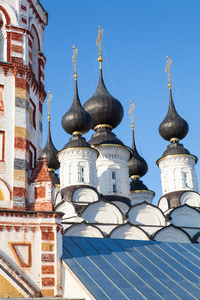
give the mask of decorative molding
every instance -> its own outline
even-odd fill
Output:
[[[31,267],[32,262],[31,257],[31,243],[29,242],[9,242],[9,245],[11,249],[14,254],[17,261],[20,267]]]
[[[105,202],[101,200],[93,203],[89,204],[82,213],[82,216],[85,221],[89,223],[108,224],[123,224],[123,216],[121,210],[116,206],[114,204]]]
[[[90,203],[98,201],[99,198],[97,193],[94,190],[85,188],[79,188],[75,190],[72,197],[72,201],[76,203]]]
[[[126,223],[126,224],[118,226],[113,230],[111,232],[109,236],[110,238],[123,239],[140,240],[149,240],[149,238],[146,232],[142,229],[137,226]]]
[[[185,231],[180,228],[173,226],[175,225],[170,225],[168,226],[163,228],[157,231],[153,236],[154,240],[157,241],[170,242],[187,243],[191,243],[191,240],[189,236]]]
[[[189,163],[193,166],[195,166],[196,162],[196,156],[187,154],[176,154],[172,155],[169,155],[165,157],[162,157],[158,162],[159,168],[163,168],[167,166],[173,162],[178,162],[185,163],[185,162]]]
[[[171,211],[170,215],[169,216],[170,223],[171,223],[176,226],[181,227],[191,227],[196,228],[200,227],[200,212],[194,208],[189,206],[186,204],[182,206],[180,206]]]
[[[98,228],[92,225],[86,224],[85,222],[81,222],[83,223],[73,225],[69,227],[69,228],[64,231],[63,236],[76,236],[93,237],[97,237],[104,238],[104,236],[101,230]]]
[[[21,291],[25,298],[32,298],[36,297],[37,298],[41,296],[40,292],[35,289],[23,276],[24,275],[19,274],[12,266],[1,257],[0,258],[1,271],[9,276],[9,281]]]
[[[183,193],[181,197],[180,198],[180,205],[182,205],[186,204],[190,206],[196,207],[200,207],[200,195],[197,193],[192,191],[188,191],[188,192]]]
[[[137,225],[144,225],[149,226],[153,225],[158,226],[165,226],[166,222],[165,221],[165,217],[162,211],[157,207],[153,205],[146,202],[142,202],[144,203],[137,204],[131,207],[127,213],[128,217],[128,221],[132,224]]]

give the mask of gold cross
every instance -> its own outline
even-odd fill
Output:
[[[171,81],[170,70],[172,61],[173,60],[169,59],[168,55],[166,58],[167,58],[167,65],[165,69],[165,72],[169,73],[168,74],[168,87],[171,87]]]
[[[50,120],[50,107],[53,95],[52,95],[50,91],[47,93],[49,94],[47,102],[48,110],[48,115],[47,119]]]
[[[77,61],[77,58],[78,50],[74,45],[73,47],[73,51],[72,62],[74,65],[74,72],[76,75],[77,71],[76,65]]]
[[[130,102],[130,107],[129,112],[128,112],[131,118],[131,126],[133,130],[134,127],[134,112],[135,106],[132,102],[131,100]]]
[[[98,34],[99,32],[98,37],[96,43],[97,46],[98,44],[99,48],[99,56],[101,56],[102,49],[101,46],[101,41],[103,34],[103,28],[101,32],[101,26],[98,26]]]

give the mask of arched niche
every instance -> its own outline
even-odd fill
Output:
[[[86,204],[98,201],[99,198],[97,192],[89,188],[83,187],[84,188],[79,188],[75,190],[72,197],[72,201],[75,203]]]
[[[0,61],[7,61],[7,33],[6,28],[7,22],[6,17],[0,6]]]
[[[16,13],[8,3],[7,4],[8,1],[1,0],[0,3],[0,61],[6,61],[10,62],[11,60],[11,44],[10,33],[7,29],[7,25],[8,27],[11,23],[13,26],[17,26],[18,24]]]
[[[40,42],[38,33],[36,28],[34,24],[33,23],[31,27],[32,43],[32,49],[31,53],[32,55],[32,70],[35,75],[36,82],[37,81],[39,81],[40,77],[39,72],[40,74],[39,58],[40,46]]]
[[[123,225],[121,225],[117,227],[111,232],[109,237],[111,238],[122,239],[141,240],[149,240],[149,238],[146,232],[142,229],[137,226],[127,223]]]
[[[180,198],[180,205],[182,205],[186,204],[190,206],[196,207],[200,207],[200,195],[197,193],[192,191],[188,191],[188,192],[183,193],[181,197]]]
[[[11,192],[6,183],[1,179],[0,180],[0,208],[11,208]]]
[[[191,240],[188,234],[183,230],[172,225],[170,225],[168,226],[163,228],[159,230],[155,233],[153,237],[155,241],[170,242],[187,243],[191,243]]]
[[[169,203],[166,197],[162,196],[164,197],[161,197],[158,203],[158,206],[163,212],[164,213],[168,212],[169,208],[170,210]]]
[[[73,203],[65,201],[63,201],[56,206],[56,211],[61,212],[64,214],[62,217],[63,222],[64,220],[68,220],[73,218],[73,219],[77,217],[77,214],[74,206]]]
[[[171,211],[170,215],[169,216],[170,221],[173,225],[181,227],[196,227],[196,228],[200,227],[200,212],[194,208],[189,206],[186,204],[182,206],[180,206]]]
[[[165,226],[165,217],[162,211],[157,207],[151,204],[144,202],[143,203],[137,204],[131,207],[129,211],[128,212],[128,221],[135,225],[140,225],[161,226]]]
[[[73,225],[64,231],[63,236],[73,236],[90,237],[95,237],[104,238],[104,236],[100,229],[92,225],[86,224],[85,222],[81,222],[83,223],[75,224]]]
[[[115,205],[101,200],[91,204],[87,206],[85,210],[82,213],[82,215],[83,219],[89,223],[108,224],[123,224],[123,217],[122,213],[119,208]]]

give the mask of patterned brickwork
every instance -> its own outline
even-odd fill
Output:
[[[41,153],[42,139],[42,105],[46,96],[44,88],[44,69],[46,60],[43,53],[41,52],[43,40],[43,34],[45,26],[47,22],[47,14],[39,4],[34,0],[28,0],[22,1],[16,0],[17,3],[11,5],[9,11],[3,3],[0,5],[0,9],[4,17],[5,22],[3,23],[5,34],[5,57],[0,62],[0,85],[3,86],[3,94],[1,94],[1,104],[5,102],[5,106],[0,105],[4,113],[0,120],[0,127],[4,135],[4,140],[5,144],[2,149],[10,149],[8,153],[5,155],[5,159],[0,160],[0,176],[8,185],[11,190],[11,208],[22,210],[27,209],[27,201],[29,185],[29,180],[32,172],[31,168],[36,165],[30,161],[36,162]],[[35,48],[36,43],[38,43],[38,72],[34,73],[36,71],[32,67],[32,58]],[[30,102],[35,106],[34,119],[34,127],[32,122],[31,107]],[[17,18],[13,9],[15,5],[19,7]],[[53,209],[53,206],[48,204],[48,210]],[[37,209],[42,209],[41,205],[37,203]],[[2,101],[5,96],[6,102]],[[13,120],[14,124],[8,121]],[[31,20],[29,25],[27,20]],[[4,74],[1,74],[1,70],[3,70]],[[35,35],[33,35],[33,27]],[[9,66],[6,62],[10,62]],[[2,156],[4,159],[4,152]]]
[[[48,226],[49,227],[41,227],[41,237],[42,241],[41,248],[42,253],[41,256],[41,260],[42,266],[41,264],[41,269],[42,279],[41,277],[42,292],[43,296],[45,296],[50,293],[50,296],[54,296],[55,274],[55,262],[56,264],[55,256],[56,258],[55,251],[55,238],[56,236],[54,232],[52,227]]]
[[[10,295],[18,297],[17,291],[19,290],[25,298],[29,297],[50,296],[48,297],[61,296],[60,289],[61,284],[60,279],[60,275],[58,266],[61,258],[61,253],[58,248],[62,239],[61,230],[61,214],[49,212],[31,212],[7,210],[0,210],[0,237],[1,241],[0,248],[2,255],[0,259],[0,293],[2,292],[1,283],[5,281],[1,276],[3,268],[5,269],[5,263],[2,265],[2,259],[7,260],[8,256],[10,267],[6,266],[6,273],[10,278],[9,284],[5,282],[6,285],[10,292],[13,291],[13,293],[9,295],[4,288],[2,296],[1,297],[11,296]],[[38,286],[37,291],[32,286],[33,283]],[[15,281],[15,285],[13,286],[11,278],[12,276]],[[18,267],[18,272],[15,271],[16,264]],[[22,289],[18,289],[21,285]]]

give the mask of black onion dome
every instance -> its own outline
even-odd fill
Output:
[[[163,153],[162,157],[164,157],[170,155],[181,154],[185,154],[190,155],[190,153],[187,149],[183,147],[183,144],[178,143],[174,142],[176,143],[173,143],[167,146],[167,150]]]
[[[55,170],[59,169],[60,165],[59,161],[57,160],[56,156],[58,152],[58,151],[53,144],[51,137],[50,126],[50,118],[48,121],[48,135],[46,144],[42,152],[42,157],[47,159],[47,165],[49,169],[53,169]]]
[[[144,190],[148,190],[147,186],[143,184],[143,181],[136,179],[137,180],[132,180],[130,184],[130,190],[131,192],[139,190],[141,191]]]
[[[62,119],[61,123],[64,130],[68,133],[72,135],[75,132],[81,132],[79,133],[84,134],[86,133],[92,128],[92,124],[93,124],[92,118],[89,113],[85,111],[80,102],[80,101],[78,93],[77,80],[75,80],[75,92],[73,102],[71,107],[68,112],[66,112],[62,118]]]
[[[100,69],[100,76],[98,85],[95,93],[84,105],[85,110],[92,116],[93,122],[93,128],[94,128],[98,125],[103,124],[107,124],[114,128],[118,126],[123,118],[124,112],[123,108],[120,102],[111,95],[107,90],[103,80],[102,69]]]
[[[128,162],[129,171],[129,175],[130,177],[136,175],[140,177],[144,176],[147,172],[148,170],[148,166],[146,162],[139,154],[136,147],[135,143],[134,130],[132,130],[132,146],[133,154],[131,158]]]
[[[69,141],[63,148],[63,149],[72,148],[82,147],[91,148],[90,144],[88,143],[84,137],[80,136],[75,136],[71,137]]]
[[[92,145],[109,144],[120,145],[124,146],[124,145],[121,140],[120,141],[112,131],[111,133],[111,130],[112,129],[103,127],[104,128],[97,128],[95,133],[94,133],[89,141],[89,144]]]
[[[173,138],[181,140],[182,139],[187,135],[189,129],[188,124],[184,119],[180,117],[175,108],[173,101],[171,87],[169,90],[170,95],[169,96],[169,105],[168,112],[165,118],[162,122],[159,127],[159,132],[162,137],[166,140],[170,141]]]
[[[183,147],[183,144],[181,144],[175,141],[176,142],[173,142],[169,145],[167,146],[167,150],[165,150],[161,158],[156,161],[157,165],[159,165],[159,163],[160,159],[169,155],[190,155],[194,157],[196,162],[198,161],[198,158],[196,156],[192,155],[191,154],[187,149]]]

